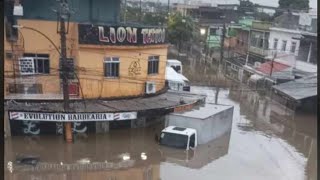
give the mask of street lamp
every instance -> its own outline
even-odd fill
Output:
[[[38,33],[47,39],[54,47],[61,56],[61,53],[59,49],[49,37],[40,31],[36,29],[33,28],[20,25],[14,25],[11,27],[18,29],[26,29],[34,31]]]
[[[206,29],[205,28],[201,28],[200,30],[200,34],[203,35],[207,34],[206,33]]]

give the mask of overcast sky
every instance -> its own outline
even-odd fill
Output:
[[[202,2],[217,4],[239,4],[239,0],[202,0]],[[251,2],[256,3],[261,5],[265,5],[269,6],[278,7],[278,0],[251,0]],[[316,9],[317,7],[317,0],[309,0],[309,6],[312,8]],[[185,1],[183,0],[170,0],[170,2],[177,2],[182,3]],[[160,0],[163,2],[168,2],[168,0]],[[154,1],[156,0],[152,0]]]

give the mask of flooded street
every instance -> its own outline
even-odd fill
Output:
[[[105,179],[109,180],[140,179],[144,180],[199,179],[203,180],[226,179],[267,180],[271,179],[284,180],[317,180],[317,120],[316,115],[302,114],[297,114],[279,106],[266,98],[259,97],[256,93],[245,90],[241,92],[237,90],[219,89],[217,94],[215,87],[208,87],[192,86],[191,92],[207,95],[207,102],[215,102],[234,106],[233,121],[231,132],[227,132],[222,136],[206,144],[198,146],[195,151],[186,151],[162,147],[157,144],[154,137],[164,126],[164,122],[147,128],[112,130],[107,134],[103,135],[96,134],[77,135],[74,144],[65,144],[62,136],[17,137],[8,137],[5,142],[5,180],[38,180],[71,179],[78,180]],[[36,155],[40,157],[40,162],[37,166],[19,165],[14,163],[16,156],[21,154]],[[13,162],[12,169],[7,166],[9,161]]]

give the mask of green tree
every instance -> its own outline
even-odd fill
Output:
[[[255,3],[253,3],[249,0],[238,0],[240,1],[239,4],[239,11],[240,11],[244,13],[245,12],[254,12],[255,9],[254,4]]]
[[[194,35],[195,25],[191,17],[189,16],[183,16],[179,13],[175,13],[171,15],[170,14],[168,21],[168,38],[169,42],[177,46],[179,50],[179,52],[182,47],[182,44],[188,42],[193,39]]]
[[[143,20],[143,24],[148,25],[156,26],[160,25],[164,25],[166,22],[166,15],[164,14],[148,13],[144,13]]]
[[[309,9],[309,0],[279,0],[279,8],[284,9],[292,9],[301,10],[305,10]]]

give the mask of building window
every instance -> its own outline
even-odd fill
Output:
[[[259,32],[252,32],[251,39],[251,46],[259,48],[263,48],[263,44],[264,40],[263,34]]]
[[[49,55],[33,54],[24,54],[24,57],[19,59],[19,66],[20,74],[23,75],[43,74],[49,74],[50,72]]]
[[[278,44],[278,40],[279,39],[275,38],[273,44],[273,50],[277,50]]]
[[[231,64],[231,69],[236,70],[234,71],[238,71],[238,66],[237,66],[233,64]]]
[[[107,77],[119,77],[119,64],[120,62],[118,57],[106,57],[104,61],[104,76]]]
[[[262,49],[263,47],[264,40],[265,39],[261,38],[259,39],[258,40],[258,47]]]
[[[296,44],[296,42],[292,42],[291,47],[291,52],[294,53],[295,53],[296,49],[297,42]]]
[[[284,51],[286,51],[286,47],[287,41],[285,40],[282,41],[282,46],[281,50]]]
[[[150,56],[148,59],[148,74],[158,74],[159,64],[159,56]]]

